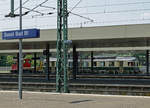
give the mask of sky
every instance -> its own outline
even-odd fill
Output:
[[[133,24],[150,23],[150,1],[148,0],[68,0],[68,11],[70,11],[75,14],[69,14],[68,23],[69,27],[82,27],[101,26],[116,25]],[[43,15],[35,12],[31,12],[27,15],[23,17],[23,29],[32,28],[47,29],[52,28],[56,28],[57,18],[57,3],[56,5],[57,0],[47,0],[49,1],[42,5],[44,7],[39,7],[35,10],[45,14]],[[14,18],[5,18],[4,16],[8,14],[10,11],[10,0],[0,0],[0,27],[0,31],[9,30],[15,30],[19,28],[19,19],[18,17]],[[23,12],[25,12],[28,10],[24,8],[27,8],[31,9],[33,8],[44,1],[46,0],[30,0],[24,5],[23,6]],[[19,5],[19,0],[15,0],[15,7],[16,9]],[[50,12],[54,13],[55,14],[48,15],[46,15]],[[14,12],[17,14],[20,11],[18,10]],[[52,8],[45,8],[47,7],[54,7]],[[27,0],[21,0],[24,2]],[[76,6],[76,8],[72,7]],[[75,5],[78,4],[77,6]],[[76,14],[78,15],[73,15]]]

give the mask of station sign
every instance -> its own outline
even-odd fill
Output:
[[[23,29],[25,30],[20,30],[6,31],[2,32],[2,39],[5,40],[17,39],[21,39],[34,38],[39,38],[40,36],[40,30],[38,29]]]

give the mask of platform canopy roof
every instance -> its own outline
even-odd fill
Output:
[[[76,44],[77,50],[82,51],[100,51],[119,50],[149,50],[150,48],[150,24],[134,24],[132,25],[103,26],[93,27],[72,28],[69,29],[69,40],[72,40],[72,46],[69,47],[71,47]],[[32,39],[24,39],[23,42],[23,47],[24,51],[31,52],[39,52],[46,48],[46,44],[49,44],[51,49],[55,50],[56,48],[56,44],[57,36],[56,29],[48,29],[46,30],[40,30],[40,38]],[[7,52],[16,52],[18,48],[18,40],[2,40],[2,33],[0,33],[0,53]]]

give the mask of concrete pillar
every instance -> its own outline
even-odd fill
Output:
[[[79,67],[78,69],[79,64],[78,66],[78,60],[79,52],[76,52],[76,75],[78,72]]]
[[[93,59],[94,61],[93,55],[93,51],[91,51],[91,71],[93,74],[93,64],[94,66]]]
[[[37,57],[37,53],[34,53],[34,73],[36,73],[36,64],[37,62],[36,63],[37,59],[36,61]]]
[[[73,79],[76,79],[76,75],[78,72],[78,54],[76,50],[76,46],[74,44],[73,49]]]
[[[17,73],[19,73],[19,53],[17,53]]]
[[[148,76],[149,74],[149,50],[146,50],[146,70]]]
[[[47,78],[45,79],[49,80],[50,70],[49,63],[50,65],[50,59],[49,61],[50,56],[49,45],[48,43],[46,46],[46,76]]]

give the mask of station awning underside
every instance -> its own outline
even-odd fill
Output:
[[[76,45],[78,51],[99,51],[128,50],[150,50],[150,24],[136,24],[132,25],[128,25],[108,26],[93,27],[79,28],[70,28],[69,31],[68,36],[69,40],[72,40],[72,45],[69,47],[73,47],[71,46]],[[56,44],[57,36],[56,29],[50,29],[46,30],[41,30],[40,33],[40,38],[34,39],[24,39],[23,42],[23,48],[25,52],[40,52],[44,49],[45,49],[47,44],[49,44],[50,48],[52,51],[56,51]],[[18,48],[18,40],[3,40],[0,38],[0,49],[0,53],[9,52],[17,52]],[[0,36],[1,37],[1,34],[0,32]]]

